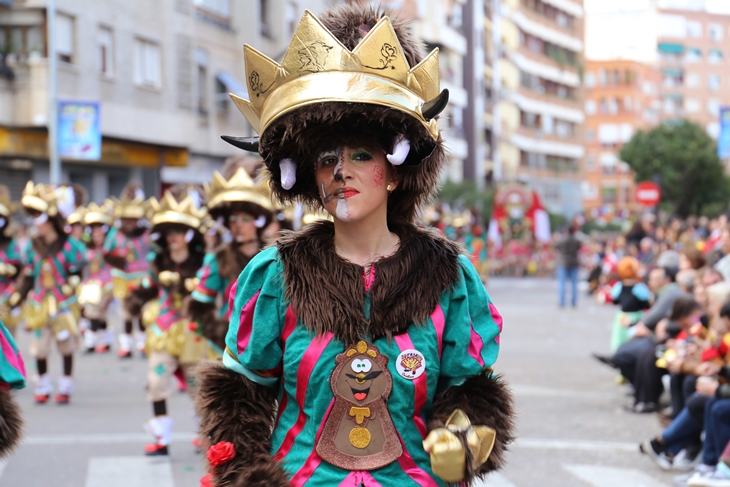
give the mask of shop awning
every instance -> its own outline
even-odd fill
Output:
[[[683,75],[682,69],[676,68],[662,68],[662,72],[665,76],[674,77],[682,77],[682,73]]]
[[[670,43],[658,43],[658,51],[664,53],[675,53],[680,54],[684,52],[684,47],[682,44]]]
[[[236,77],[229,73],[224,71],[218,71],[216,74],[216,78],[225,88],[228,93],[231,93],[247,100],[249,99],[248,92],[246,88],[240,83]]]

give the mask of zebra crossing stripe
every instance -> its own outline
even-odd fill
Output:
[[[90,457],[85,487],[174,487],[174,483],[171,464],[169,458],[157,457]]]
[[[593,487],[668,487],[663,483],[643,472],[635,469],[589,465],[561,465],[564,469]]]

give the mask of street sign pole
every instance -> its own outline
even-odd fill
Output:
[[[58,106],[57,67],[58,59],[56,51],[56,15],[55,0],[47,0],[47,41],[48,71],[48,144],[50,179],[51,184],[61,184],[61,165],[58,150]]]

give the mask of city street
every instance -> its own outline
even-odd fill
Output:
[[[672,485],[671,475],[663,472],[638,453],[638,441],[660,430],[655,416],[625,413],[620,406],[627,400],[623,389],[615,384],[613,372],[591,359],[591,351],[607,352],[614,307],[598,306],[583,298],[578,309],[557,309],[554,281],[492,278],[487,288],[505,320],[501,354],[495,368],[509,381],[517,398],[519,440],[511,449],[506,470],[487,479],[486,485],[497,487],[659,487]],[[145,362],[139,357],[121,362],[114,353],[101,356],[78,356],[76,391],[69,406],[32,404],[32,385],[17,394],[27,420],[26,440],[20,449],[4,464],[0,464],[0,486],[170,487],[197,486],[203,473],[201,456],[194,453],[190,441],[194,436],[190,401],[184,393],[175,394],[168,407],[176,422],[170,459],[147,459],[141,455],[147,436],[140,427],[152,412],[145,398]],[[57,375],[61,362],[56,355],[51,361],[52,375]],[[18,342],[25,354],[28,346],[28,334],[23,334]],[[26,361],[32,375],[32,363],[26,352]]]

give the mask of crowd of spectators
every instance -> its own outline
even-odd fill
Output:
[[[658,219],[653,215],[644,215],[626,233],[603,238],[591,238],[583,248],[583,262],[588,268],[589,292],[600,302],[614,305],[618,308],[610,339],[611,355],[593,354],[598,361],[616,370],[617,382],[626,384],[633,398],[624,408],[638,414],[656,413],[660,424],[657,435],[640,443],[640,451],[662,469],[679,471],[674,482],[693,487],[730,487],[730,229],[727,218]]]

